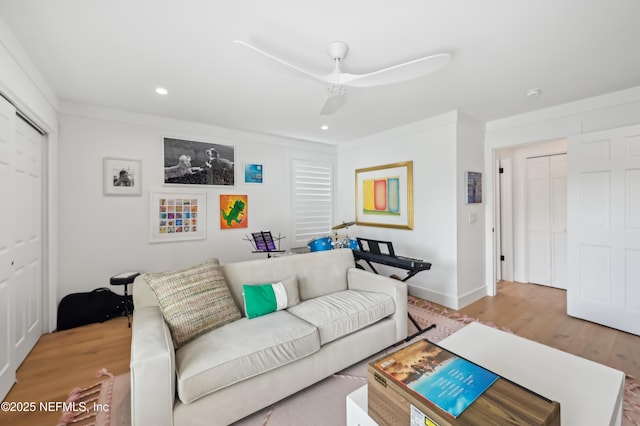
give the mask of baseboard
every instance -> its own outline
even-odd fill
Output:
[[[444,294],[433,291],[420,286],[414,285],[408,283],[408,293],[413,296],[429,301],[442,305],[448,308],[458,310],[480,299],[488,294],[485,286],[480,287],[459,297]]]
[[[436,292],[428,289],[421,286],[413,285],[408,283],[408,293],[413,296],[429,301],[439,304],[452,309],[457,309],[458,301],[456,297]]]
[[[458,298],[458,308],[456,309],[461,309],[474,302],[488,295],[488,290],[486,286],[482,286],[474,290],[465,294]]]

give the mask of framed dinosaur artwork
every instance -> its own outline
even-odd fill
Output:
[[[229,229],[248,228],[248,195],[242,195],[220,194],[220,229]]]
[[[202,239],[206,239],[206,229],[207,205],[206,192],[200,192],[179,190],[173,191],[162,188],[157,190],[151,190],[149,196],[150,204],[149,241],[153,243]]]

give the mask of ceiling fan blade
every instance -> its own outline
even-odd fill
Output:
[[[417,59],[369,73],[360,75],[344,73],[340,73],[340,80],[341,84],[352,87],[370,87],[397,83],[414,79],[427,75],[447,65],[451,59],[451,55],[447,53],[443,53]]]
[[[250,49],[268,58],[300,73],[308,77],[310,77],[316,80],[325,81],[323,77],[292,64],[285,61],[269,53],[262,50],[243,41],[239,40],[234,40],[234,42]]]
[[[320,115],[325,116],[331,115],[338,111],[345,103],[346,99],[346,91],[341,91],[340,93],[334,94],[330,94],[326,100],[321,110]]]

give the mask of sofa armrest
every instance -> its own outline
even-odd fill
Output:
[[[133,426],[159,425],[164,426],[173,426],[173,410],[175,394],[175,352],[169,329],[165,322],[159,307],[151,306],[135,310],[132,331],[131,362],[131,414]]]
[[[408,293],[407,286],[404,282],[367,271],[356,268],[350,268],[348,271],[348,288],[351,290],[374,292],[387,294],[394,299],[396,308],[395,312],[392,316],[396,323],[396,335],[397,341],[405,339],[408,333],[407,313]]]

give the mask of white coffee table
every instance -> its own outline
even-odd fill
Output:
[[[439,345],[545,397],[559,402],[561,409],[561,421],[563,426],[574,425],[620,425],[622,418],[622,406],[625,376],[622,372],[568,353],[477,323],[471,323],[441,341]],[[376,425],[370,418],[367,424],[367,391],[365,385],[347,396],[347,425]]]

